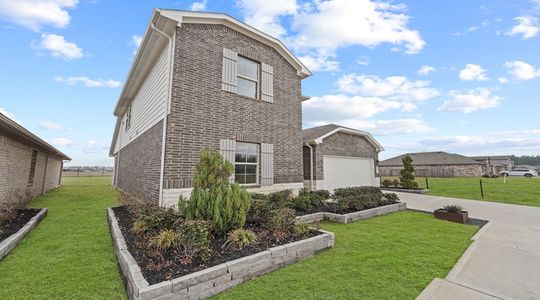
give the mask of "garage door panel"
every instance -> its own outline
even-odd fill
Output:
[[[340,156],[323,156],[324,180],[325,188],[331,191],[337,188],[359,186],[373,186],[375,181],[373,159],[367,158],[346,157]]]

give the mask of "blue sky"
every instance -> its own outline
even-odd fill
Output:
[[[304,1],[300,0],[172,1],[0,0],[1,71],[0,110],[72,157],[71,165],[112,165],[108,152],[115,122],[112,112],[132,62],[139,41],[154,7],[225,12],[283,40],[288,47],[307,64],[315,75],[303,81],[303,93],[313,98],[304,103],[304,128],[332,122],[371,132],[386,149],[380,156],[385,158],[406,152],[441,150],[469,155],[500,154],[540,154],[539,96],[540,70],[540,1],[390,1],[348,0]]]

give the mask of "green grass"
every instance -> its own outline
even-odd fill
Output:
[[[111,177],[97,177],[95,178],[64,178],[64,186],[32,201],[30,207],[45,207],[49,209],[48,214],[34,230],[28,234],[20,244],[6,257],[0,263],[0,299],[125,299],[126,295],[119,273],[107,223],[106,208],[115,204],[115,192],[109,185]]]
[[[482,180],[484,192],[484,201],[485,201],[534,206],[540,206],[540,179],[534,178],[508,177],[505,184],[502,177],[496,178],[458,177],[451,178],[429,178],[429,194],[431,195],[478,200],[482,200],[480,189],[480,179]],[[417,178],[416,180],[421,188],[426,188],[425,178]]]
[[[307,260],[289,266],[267,275],[246,283],[216,296],[215,299],[414,299],[435,277],[444,278],[471,242],[471,238],[478,227],[457,224],[434,219],[432,215],[408,211],[344,225],[325,222],[323,228],[336,233],[336,244],[334,248]]]

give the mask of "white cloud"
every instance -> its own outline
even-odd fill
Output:
[[[286,35],[287,31],[280,23],[280,17],[288,15],[295,15],[297,11],[298,7],[296,0],[275,0],[271,1],[263,0],[238,0],[237,3],[242,9],[246,23],[266,33],[277,38],[282,38]]]
[[[82,49],[78,47],[75,43],[66,41],[64,37],[59,35],[53,34],[49,34],[45,33],[41,35],[41,42],[37,49],[43,50],[47,50],[55,57],[63,58],[69,60],[74,59],[78,59],[83,57],[83,53]]]
[[[381,120],[365,120],[349,119],[341,120],[337,122],[340,125],[364,131],[368,131],[372,134],[381,136],[386,135],[391,135],[414,134],[431,132],[435,130],[420,119],[411,118],[409,119]],[[311,123],[311,125],[316,126],[324,125],[330,122],[320,121]]]
[[[76,144],[76,148],[86,153],[108,153],[109,147],[108,145],[102,144],[96,141],[92,140]]]
[[[50,121],[44,121],[39,124],[39,126],[40,128],[48,131],[53,131],[64,130],[64,127],[57,123]]]
[[[4,115],[13,121],[14,121],[20,124],[21,122],[17,120],[14,114],[9,112],[5,109],[2,107],[0,107],[0,113]]]
[[[134,35],[132,36],[132,40],[133,46],[134,44],[137,49],[139,47],[142,41],[142,39],[143,37],[138,35]]]
[[[479,25],[475,25],[468,28],[467,30],[468,32],[472,32],[487,28],[489,25],[489,21],[487,20],[483,20]]]
[[[486,72],[480,65],[472,64],[466,64],[465,68],[462,69],[459,73],[459,77],[461,80],[468,81],[484,81],[488,79]]]
[[[533,79],[537,77],[540,77],[540,69],[538,69],[534,66],[522,61],[513,61],[511,62],[507,62],[505,63],[505,67],[509,69],[510,74],[511,74],[516,78],[520,80],[528,80]]]
[[[450,99],[445,101],[441,107],[439,107],[439,111],[459,112],[470,113],[475,111],[480,110],[491,108],[498,107],[499,103],[502,98],[491,93],[490,89],[482,87],[463,92],[459,91],[450,91],[449,95]]]
[[[423,65],[423,67],[422,65],[418,71],[418,75],[424,76],[422,75],[427,75],[432,72],[435,72],[436,70],[433,66]]]
[[[499,77],[498,79],[499,83],[500,83],[504,84],[509,82],[509,80],[507,78],[503,77]]]
[[[121,82],[111,79],[107,80],[101,79],[91,79],[85,76],[80,76],[68,77],[66,78],[61,76],[57,76],[53,78],[57,82],[66,83],[69,85],[76,85],[77,83],[81,83],[85,86],[91,88],[97,88],[101,87],[110,88],[116,88],[121,86]]]
[[[326,118],[330,115],[336,118],[347,117],[366,118],[374,116],[376,114],[393,109],[399,109],[404,107],[404,104],[398,101],[390,101],[375,97],[348,96],[341,94],[336,95],[328,95],[317,97],[312,97],[310,100],[303,102],[303,109],[305,114],[312,118]]]
[[[374,75],[361,75],[352,73],[352,74],[345,75],[338,79],[338,84],[339,90],[345,93],[359,94],[364,96],[385,97],[392,99],[403,101],[404,100],[414,100],[423,101],[440,95],[438,90],[430,87],[430,82],[419,80],[412,81],[403,76],[392,76],[385,78],[380,78]]]
[[[366,66],[370,64],[370,60],[369,57],[365,56],[360,57],[357,61],[357,63],[361,65]]]
[[[204,1],[195,2],[191,4],[190,10],[195,11],[204,11],[206,9],[207,1],[208,0],[202,0]]]
[[[540,31],[540,26],[536,17],[530,16],[520,16],[513,19],[518,23],[516,25],[505,33],[505,35],[510,36],[515,36],[520,35],[523,40],[535,37]]]
[[[67,10],[74,8],[77,4],[79,0],[0,0],[0,15],[14,23],[25,27],[35,31],[39,31],[43,25],[51,25],[58,28],[62,28],[68,25],[70,21],[70,16]]]
[[[54,145],[61,146],[65,146],[63,147],[69,146],[73,144],[73,141],[69,139],[60,137],[61,138],[56,138],[52,139],[51,143]]]
[[[328,56],[315,54],[313,55],[307,55],[298,57],[307,68],[312,71],[335,71],[339,70],[340,63]]]

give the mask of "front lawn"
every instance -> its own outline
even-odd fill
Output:
[[[16,248],[0,262],[0,299],[126,299],[123,283],[119,273],[106,218],[106,208],[115,205],[116,192],[109,186],[111,177],[81,178],[73,177],[63,179],[64,186],[32,201],[30,207],[45,207],[49,209],[48,214],[34,230],[30,232]]]
[[[534,206],[540,206],[540,179],[536,178],[508,177],[505,184],[502,177],[496,178],[460,177],[455,177],[451,178],[428,178],[429,184],[429,194],[432,195],[450,197],[467,199],[482,200],[480,189],[480,179],[482,180],[484,192],[484,201],[499,202],[504,203]],[[416,180],[421,188],[426,188],[425,178],[417,178]]]
[[[452,223],[434,219],[432,215],[407,211],[344,225],[325,222],[323,228],[336,234],[335,248],[317,255],[310,259],[287,267],[239,286],[216,296],[215,299],[414,299],[435,277],[444,278],[470,244],[472,235],[476,232],[477,227]]]

